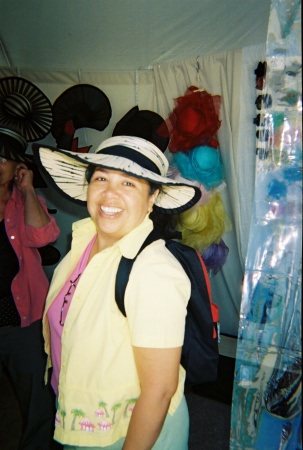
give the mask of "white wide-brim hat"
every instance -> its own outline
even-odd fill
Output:
[[[154,144],[142,138],[129,136],[116,136],[103,141],[94,153],[78,153],[42,145],[33,144],[33,152],[36,162],[46,176],[49,182],[59,189],[62,194],[78,204],[86,203],[88,184],[86,180],[85,173],[89,165],[121,171],[135,177],[146,180],[161,187],[160,192],[153,206],[163,213],[170,214],[180,213],[190,208],[197,203],[201,196],[200,188],[178,182],[166,176],[169,165],[167,158]]]

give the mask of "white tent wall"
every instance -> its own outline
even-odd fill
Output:
[[[188,86],[195,85],[206,90],[211,94],[221,96],[221,117],[222,123],[218,134],[225,171],[226,187],[221,193],[225,207],[232,224],[232,230],[223,235],[223,240],[230,249],[228,259],[221,272],[211,278],[214,301],[220,306],[221,328],[222,332],[237,337],[241,294],[241,287],[247,247],[254,188],[255,158],[255,128],[252,121],[255,116],[255,88],[254,71],[259,61],[264,59],[265,43],[234,50],[201,56],[184,60],[156,64],[146,69],[127,71],[45,70],[37,68],[0,68],[0,77],[15,75],[26,78],[39,87],[53,103],[58,96],[69,87],[79,83],[88,83],[98,87],[108,96],[112,109],[112,117],[108,126],[104,131],[100,132],[89,129],[78,130],[79,146],[92,145],[92,152],[102,140],[110,136],[117,121],[131,108],[137,104],[140,109],[149,109],[158,113],[165,119],[173,108],[175,98],[184,94]],[[47,200],[48,206],[57,210],[56,218],[61,230],[61,235],[56,244],[63,256],[68,249],[72,222],[87,215],[85,208],[77,207],[63,199],[53,189],[47,188],[40,191]],[[55,145],[55,141],[50,134],[40,142]],[[50,277],[53,268],[46,268]]]

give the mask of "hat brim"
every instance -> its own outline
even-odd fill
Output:
[[[32,146],[36,163],[52,185],[67,198],[80,205],[86,204],[87,190],[88,185],[85,178],[85,172],[88,166],[92,164],[98,167],[121,171],[137,178],[141,178],[154,184],[157,184],[162,187],[154,205],[161,213],[170,214],[180,213],[190,208],[199,201],[201,194],[200,189],[194,186],[180,183],[173,180],[167,177],[162,176],[142,167],[136,163],[126,158],[99,153],[92,153],[82,154],[56,148],[35,144]]]
[[[20,131],[26,140],[30,142],[34,142],[43,138],[49,133],[52,123],[52,106],[49,100],[39,88],[29,81],[20,77],[5,77],[0,80],[0,122],[4,127],[17,126]]]

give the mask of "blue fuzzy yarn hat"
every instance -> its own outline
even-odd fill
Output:
[[[173,160],[174,163],[177,167],[184,178],[194,181],[199,181],[208,191],[218,186],[222,183],[224,176],[224,171],[221,157],[218,151],[212,147],[204,146],[196,146],[186,154],[181,152],[175,154]]]

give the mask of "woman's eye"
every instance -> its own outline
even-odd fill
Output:
[[[124,185],[132,187],[134,186],[134,184],[128,181],[126,181],[125,180]]]

